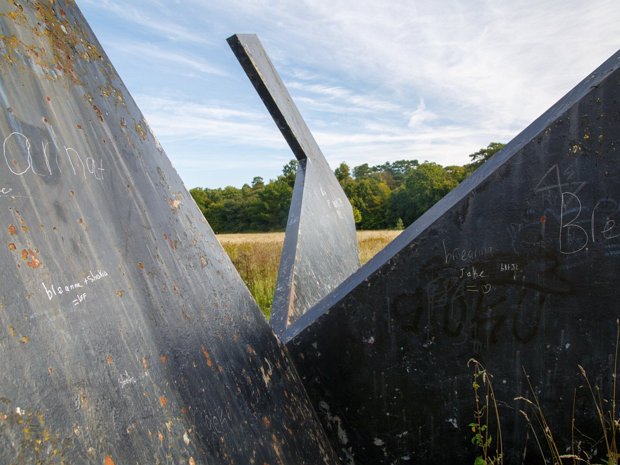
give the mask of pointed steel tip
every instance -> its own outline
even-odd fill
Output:
[[[255,41],[259,39],[258,38],[257,34],[253,33],[235,33],[226,39],[226,40],[229,44],[247,42],[253,40]]]

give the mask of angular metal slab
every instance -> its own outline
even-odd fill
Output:
[[[270,320],[272,327],[277,334],[283,334],[290,325],[359,268],[358,247],[352,208],[346,196],[256,35],[240,34],[228,38],[229,44],[299,162],[287,226]]]
[[[537,395],[560,452],[570,451],[574,396],[575,439],[586,449],[603,436],[593,403],[577,365],[583,366],[591,383],[599,386],[602,398],[612,398],[620,273],[620,54],[616,54],[514,139],[505,148],[413,224],[390,245],[303,316],[286,332],[285,341],[314,404],[344,464],[472,463],[479,452],[470,444],[473,434],[468,424],[475,421],[470,357],[482,362],[492,376],[501,419],[505,463],[542,463],[537,456],[538,447],[520,409],[536,423],[531,405],[514,398]],[[602,442],[596,445],[601,463],[606,452]],[[490,419],[494,444],[499,438]],[[547,444],[540,429],[537,438]],[[602,404],[606,413],[612,403]]]
[[[51,1],[3,2],[0,6],[0,131],[3,152],[0,161],[0,259],[2,263],[0,305],[0,464],[264,464],[336,464],[336,459],[287,356],[141,115],[73,1]]]

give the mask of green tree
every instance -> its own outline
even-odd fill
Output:
[[[334,173],[337,179],[340,183],[342,185],[347,182],[351,180],[351,175],[349,166],[345,163],[343,162],[335,169]]]
[[[256,219],[260,231],[273,231],[284,230],[286,226],[292,195],[292,188],[285,176],[281,176],[277,179],[269,183],[262,189],[258,192],[256,202],[253,209],[253,215]]]
[[[364,177],[350,182],[343,187],[352,205],[359,211],[361,218],[357,224],[360,229],[380,229],[386,227],[385,215],[387,202],[390,192],[390,188],[376,177]]]
[[[470,174],[472,172],[479,167],[489,159],[496,153],[500,151],[506,144],[496,142],[492,142],[485,148],[481,148],[476,152],[469,155],[471,159],[471,163],[465,166]]]
[[[362,164],[353,168],[353,176],[356,180],[360,180],[370,176],[373,172],[369,165],[366,163]]]
[[[415,169],[409,172],[405,178],[403,185],[393,192],[390,198],[389,212],[390,224],[395,224],[400,217],[405,225],[409,225],[444,196],[458,184],[457,180],[439,164],[428,162],[424,162]]]
[[[291,188],[294,187],[295,180],[298,167],[299,163],[296,159],[292,159],[284,166],[282,171],[282,175],[285,181],[289,184]]]
[[[352,205],[355,223],[359,229],[374,229],[405,226],[412,222],[458,184],[476,168],[502,148],[504,144],[493,142],[486,147],[470,155],[472,163],[462,166],[442,166],[435,163],[425,162],[421,164],[416,160],[399,160],[371,166],[367,163],[351,168],[344,161],[333,171]],[[251,232],[283,230],[286,225],[291,198],[299,163],[293,159],[283,166],[282,175],[266,183],[260,176],[253,177],[251,185],[246,184],[240,188],[230,186],[216,189],[195,188],[189,191],[216,233],[233,232]]]

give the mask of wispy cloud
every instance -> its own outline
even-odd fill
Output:
[[[155,33],[159,36],[172,40],[189,42],[194,43],[206,43],[210,42],[204,34],[197,33],[197,29],[185,27],[170,20],[170,5],[165,6],[161,2],[153,1],[148,2],[148,8],[143,4],[138,3],[139,7],[125,1],[103,0],[81,0],[80,3],[91,5],[93,7],[107,12],[116,16],[120,21],[129,22]]]
[[[162,139],[175,140],[201,139],[207,141],[219,140],[218,144],[233,145],[251,144],[264,147],[281,148],[287,145],[267,113],[259,113],[250,110],[246,111],[235,108],[231,108],[216,104],[212,105],[182,100],[178,98],[155,97],[147,95],[137,95],[136,100],[157,136]]]
[[[322,105],[326,103],[332,103],[332,109],[337,108],[344,112],[351,111],[390,112],[399,112],[403,111],[401,106],[392,102],[375,98],[374,97],[355,92],[339,86],[330,86],[319,84],[309,84],[298,81],[294,81],[287,84],[288,89],[299,91],[304,97],[308,103],[312,103],[318,105]]]
[[[409,118],[408,125],[410,128],[414,128],[421,127],[425,125],[430,122],[434,121],[438,119],[438,115],[435,113],[427,109],[423,98],[421,98],[417,108],[412,113]]]
[[[162,67],[173,65],[178,65],[198,72],[202,74],[206,74],[225,77],[231,75],[220,67],[207,62],[203,59],[192,54],[177,49],[171,50],[166,46],[150,43],[137,41],[131,42],[110,41],[107,45],[121,53],[128,54],[138,58],[159,62]]]
[[[223,165],[238,166],[238,153],[274,151],[274,160],[287,159],[289,150],[223,41],[234,32],[257,32],[330,162],[373,163],[405,158],[427,159],[445,164],[467,163],[467,155],[493,141],[508,141],[620,47],[620,2],[614,0],[451,0],[440,2],[433,0],[376,2],[372,0],[218,0],[206,2],[202,0],[139,0],[129,3],[118,0],[77,0],[95,12],[103,12],[136,27],[137,34],[111,38],[103,47],[114,47],[117,56],[129,56],[126,66],[139,70],[148,63],[150,72],[133,72],[142,85],[128,84],[153,93],[136,98],[158,136],[169,142],[170,153],[180,153],[182,141],[201,141],[205,153],[217,153]],[[156,67],[169,76],[170,69],[188,78],[182,83],[157,81]],[[272,160],[256,159],[271,166]],[[187,155],[182,163],[193,163]]]

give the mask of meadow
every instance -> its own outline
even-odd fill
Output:
[[[217,235],[218,239],[229,256],[266,317],[269,318],[277,276],[284,236],[283,231],[273,233],[258,233],[224,234]],[[372,231],[358,231],[359,256],[362,264],[369,260],[397,236],[402,231],[394,230],[376,230]]]

